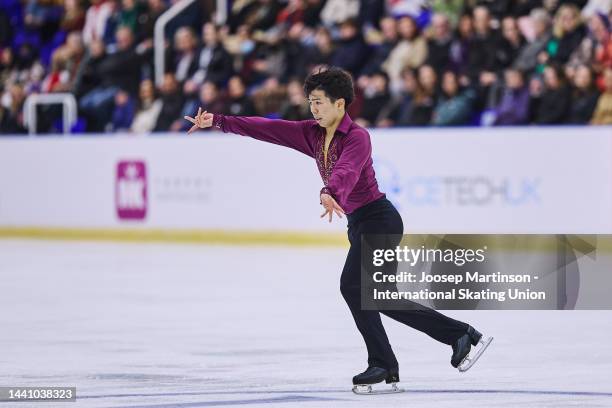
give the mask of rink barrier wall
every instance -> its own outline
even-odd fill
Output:
[[[296,245],[345,245],[346,220],[335,220],[330,224],[319,217],[321,210],[318,194],[322,184],[313,159],[292,150],[247,138],[213,132],[203,132],[190,137],[174,134],[149,136],[107,135],[80,137],[0,138],[0,236],[54,239],[91,239],[133,241],[163,241],[255,244],[260,242]],[[612,234],[612,127],[560,127],[413,129],[371,130],[374,163],[380,187],[402,214],[406,233],[465,234]]]

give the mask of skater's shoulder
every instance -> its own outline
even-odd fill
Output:
[[[369,134],[367,130],[356,122],[352,120],[348,113],[345,114],[337,129],[337,131],[343,134],[352,138],[369,138]]]

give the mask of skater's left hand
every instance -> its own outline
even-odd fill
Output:
[[[185,116],[183,117],[194,125],[189,129],[187,133],[190,134],[194,132],[200,128],[207,128],[212,126],[213,120],[214,115],[205,111],[202,112],[202,108],[199,107],[197,115],[194,117]]]
[[[324,193],[320,195],[321,203],[326,211],[321,215],[321,219],[327,215],[328,215],[330,224],[331,223],[334,211],[340,219],[342,218],[342,214],[345,214],[344,210],[342,209],[331,195]]]

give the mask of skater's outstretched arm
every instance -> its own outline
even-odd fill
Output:
[[[259,117],[249,117],[229,116],[218,114],[214,114],[203,111],[199,108],[197,115],[193,118],[186,115],[184,118],[194,124],[188,132],[192,133],[201,128],[205,128],[213,126],[224,132],[229,132],[250,137],[267,142],[292,148],[314,158],[315,140],[315,133],[307,128],[316,125],[316,121],[291,121],[276,119],[270,119]]]

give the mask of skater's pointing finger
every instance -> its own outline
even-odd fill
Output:
[[[189,121],[194,124],[196,124],[196,119],[188,116],[184,116],[184,120],[185,119]]]

